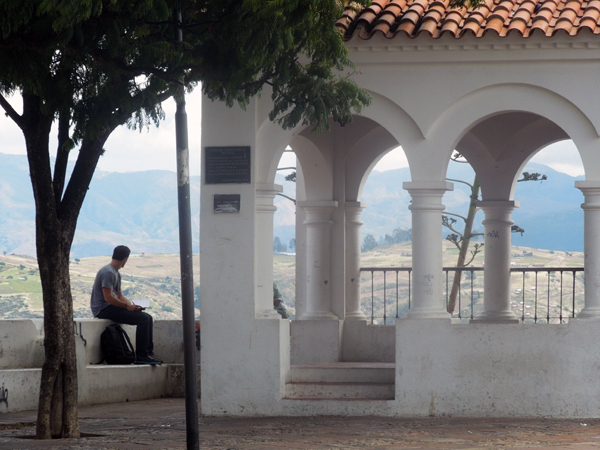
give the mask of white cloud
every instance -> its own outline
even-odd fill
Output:
[[[174,100],[170,99],[163,104],[166,118],[160,124],[159,129],[152,125],[149,130],[129,130],[124,125],[113,132],[105,145],[106,152],[101,158],[98,165],[99,170],[114,172],[130,172],[159,169],[164,170],[176,171],[176,149],[174,117],[176,108]],[[198,87],[194,92],[186,96],[186,110],[188,117],[188,143],[190,154],[190,175],[200,175],[200,140],[201,118],[201,91]],[[11,154],[26,154],[24,138],[20,130],[12,120],[2,114],[0,118],[0,152]],[[55,155],[56,141],[53,137],[50,144],[51,154]],[[16,109],[19,104],[19,99],[17,95],[10,100]],[[57,135],[54,130],[51,136]],[[76,158],[75,152],[72,159]]]
[[[408,162],[402,147],[397,147],[386,154],[377,164],[373,170],[381,172],[385,171],[398,169],[408,167]]]
[[[174,114],[176,109],[174,100],[170,99],[163,104],[166,119],[160,123],[160,127],[151,126],[149,130],[133,131],[123,126],[113,132],[105,146],[106,153],[100,159],[97,169],[112,172],[131,172],[158,169],[176,171]],[[534,156],[531,161],[547,165],[555,170],[574,176],[584,175],[581,159],[573,142],[569,140],[550,145]],[[201,171],[200,161],[201,105],[201,89],[197,88],[194,92],[186,96],[187,105],[190,160],[190,175],[199,175]],[[12,154],[25,154],[25,142],[20,129],[8,118],[3,113],[0,117],[0,152]],[[408,167],[408,162],[402,148],[398,147],[385,155],[373,169],[381,172]],[[279,166],[295,165],[293,154],[284,154]],[[16,96],[9,100],[16,109],[20,110],[20,98]],[[52,140],[50,145],[51,153],[55,153],[56,141]]]
[[[576,147],[572,140],[558,142],[548,146],[539,151],[529,162],[544,164],[557,171],[573,176],[579,176],[584,175],[583,164]],[[400,146],[384,156],[373,169],[381,172],[391,170],[408,167],[408,162],[404,152]]]
[[[530,161],[546,165],[557,171],[573,176],[580,176],[584,175],[584,170],[582,161],[578,151],[572,140],[558,142],[546,147],[536,154]]]

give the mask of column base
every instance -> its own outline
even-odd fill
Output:
[[[410,319],[450,319],[451,315],[445,309],[435,308],[423,308],[418,307],[414,308],[411,308],[405,316],[405,318]]]
[[[484,312],[480,314],[474,318],[470,320],[470,323],[483,323],[506,324],[519,324],[520,321],[514,313],[510,312]]]
[[[581,319],[600,319],[600,307],[596,306],[594,307],[584,307],[580,313],[576,316],[576,318]]]
[[[329,311],[307,311],[298,318],[298,320],[340,320],[336,315]]]
[[[356,311],[354,312],[346,313],[345,320],[357,321],[358,320],[368,320],[366,315],[360,311]]]
[[[277,319],[282,317],[273,309],[264,309],[256,312],[255,317],[257,319]]]

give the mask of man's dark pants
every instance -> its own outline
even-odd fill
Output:
[[[109,304],[98,313],[98,318],[111,320],[118,323],[132,325],[136,325],[136,355],[138,358],[148,356],[153,354],[153,320],[151,315],[141,311],[130,311]]]

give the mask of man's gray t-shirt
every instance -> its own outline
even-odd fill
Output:
[[[98,315],[109,303],[104,299],[103,288],[109,288],[113,291],[113,295],[118,298],[121,291],[121,278],[119,273],[115,267],[111,264],[108,264],[100,269],[97,274],[93,286],[90,304],[94,317],[97,317]]]

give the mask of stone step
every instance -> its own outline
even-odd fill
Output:
[[[323,382],[297,382],[286,384],[286,399],[309,400],[337,399],[350,400],[393,400],[395,397],[395,388],[394,383],[386,383],[364,382],[360,383],[352,382],[339,382],[335,383]]]
[[[291,366],[290,371],[290,381],[293,383],[308,382],[317,383],[395,383],[395,363],[369,362],[333,362],[327,363],[296,365]]]

